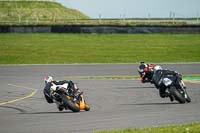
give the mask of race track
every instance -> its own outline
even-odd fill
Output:
[[[157,91],[152,84],[141,84],[139,80],[127,79],[120,79],[116,80],[108,79],[89,79],[73,78],[73,81],[77,83],[81,90],[83,90],[87,102],[91,107],[91,111],[88,112],[82,111],[78,113],[73,113],[70,111],[59,112],[54,104],[47,104],[42,94],[44,76],[51,75],[55,77],[55,79],[65,79],[69,80],[69,76],[102,76],[125,75],[137,75],[137,64],[84,64],[80,65],[18,65],[14,66],[6,65],[0,65],[0,127],[1,133],[52,133],[56,132],[71,133],[87,133],[95,130],[99,130],[119,128],[124,128],[147,127],[183,123],[187,122],[200,121],[200,82],[186,82],[186,86],[189,88],[188,92],[191,97],[192,102],[188,104],[177,104],[177,102],[171,103],[169,99],[161,99]],[[160,64],[165,68],[177,70],[183,74],[200,74],[200,63],[194,64]]]

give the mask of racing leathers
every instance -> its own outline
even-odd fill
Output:
[[[146,64],[143,62],[142,62],[139,67],[138,70],[138,71],[140,75],[141,81],[142,83],[151,82],[154,70],[153,72],[153,70],[155,66],[154,64]]]
[[[172,80],[176,80],[177,77],[181,79],[179,80],[182,80],[182,78],[181,74],[175,71],[173,71],[165,69],[166,70],[160,70],[156,71],[153,75],[152,81],[155,85],[158,90],[159,88],[159,93],[161,98],[170,97],[171,101],[173,100],[170,96],[168,92],[166,92],[166,86],[163,85],[165,84],[160,84],[159,81],[163,78],[169,76],[170,76],[174,79]]]

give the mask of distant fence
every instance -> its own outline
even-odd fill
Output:
[[[7,25],[9,26],[0,26],[0,33],[126,33],[130,34],[137,33],[198,33],[199,35],[200,31],[200,26],[113,26],[102,26],[76,25],[63,25],[43,26],[33,26],[35,25],[29,26],[11,26]]]
[[[27,11],[22,9],[15,12],[15,14],[13,13],[6,16],[1,15],[1,8],[0,11],[0,25],[117,25],[122,26],[126,25],[131,26],[145,25],[164,26],[168,26],[193,25],[200,25],[200,20],[190,19],[186,19],[180,20],[182,19],[172,20],[168,19],[154,20],[142,19],[144,20],[132,19],[79,19],[78,20],[79,16],[78,14],[73,16],[70,17],[72,18],[65,18],[68,17],[68,16],[64,14],[64,13],[59,16],[54,12],[50,13],[46,13],[45,16],[42,15],[38,13],[34,13],[32,14],[27,18],[24,17],[25,13],[30,13],[32,11]],[[22,12],[26,12],[23,14],[22,16],[21,14]],[[42,9],[43,12],[46,9]]]
[[[131,26],[136,25],[165,25],[169,26],[170,25],[200,25],[200,21],[199,17],[195,18],[140,18],[109,18],[108,19],[102,18],[90,19],[84,16],[80,13],[73,10],[60,10],[62,9],[56,7],[54,8],[42,8],[38,7],[30,8],[7,8],[1,7],[0,10],[0,25],[127,25]],[[40,1],[56,1],[54,0],[37,0]]]

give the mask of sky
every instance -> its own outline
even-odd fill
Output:
[[[58,0],[61,4],[69,8],[77,9],[92,18],[100,18],[98,17],[105,18],[138,18],[164,17],[174,17],[172,16],[179,17],[200,17],[200,0]]]

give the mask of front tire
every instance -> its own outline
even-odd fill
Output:
[[[174,97],[178,102],[182,104],[186,102],[186,100],[184,96],[174,87],[176,86],[172,86],[170,89],[171,92]]]
[[[86,104],[85,107],[85,111],[89,111],[90,110],[90,106]]]
[[[186,100],[187,103],[190,103],[191,102],[191,98],[189,96]]]
[[[185,95],[187,95],[186,102],[189,103],[191,102],[191,99],[186,91],[185,90]]]

